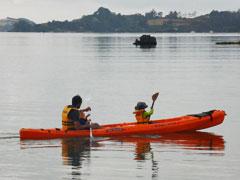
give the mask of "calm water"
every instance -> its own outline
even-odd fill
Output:
[[[155,34],[158,44],[156,48],[150,49],[143,49],[137,48],[131,44],[141,34],[94,34],[8,33],[0,33],[0,102],[1,116],[0,137],[0,179],[107,179],[204,179],[239,179],[240,173],[240,124],[239,120],[240,94],[240,45],[221,46],[214,45],[219,41],[232,41],[240,40],[240,34]],[[195,113],[215,109],[224,109],[227,113],[226,120],[222,125],[196,133],[175,134],[163,136],[107,139],[97,139],[93,144],[87,139],[73,139],[41,141],[20,141],[18,132],[21,127],[42,128],[61,127],[61,112],[64,105],[70,104],[72,95],[79,94],[84,98],[83,106],[92,106],[92,120],[101,124],[134,121],[132,112],[137,101],[145,101],[151,105],[151,96],[155,91],[160,91],[160,95],[155,105],[155,113],[152,118],[163,118]]]

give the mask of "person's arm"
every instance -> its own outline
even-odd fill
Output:
[[[79,112],[80,116],[78,116],[82,119],[86,119],[87,121],[87,118],[91,115],[87,115],[86,117],[85,112],[90,111],[92,110],[90,109],[92,108],[88,107],[87,108],[79,110]]]
[[[81,130],[89,127],[89,123],[87,123],[84,125],[80,124],[79,118],[80,112],[76,110],[72,110],[74,111],[70,111],[69,116],[69,117],[73,122],[75,130],[76,129]]]
[[[84,109],[79,110],[81,111],[79,112],[84,112],[91,111],[91,109],[92,108],[88,107]]]
[[[143,114],[143,118],[150,117],[154,112],[154,110],[152,109],[149,111],[145,111]]]

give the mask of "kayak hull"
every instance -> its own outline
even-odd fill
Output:
[[[93,136],[96,137],[105,137],[120,136],[143,135],[147,135],[162,134],[171,133],[184,132],[195,131],[215,126],[221,124],[224,120],[225,115],[226,115],[224,111],[220,110],[214,110],[198,114],[182,116],[173,118],[156,120],[152,120],[150,124],[138,124],[134,122],[128,123],[102,125],[100,129],[96,129],[92,130]],[[35,140],[54,139],[58,138],[79,137],[84,137],[90,136],[89,130],[76,130],[64,131],[61,129],[56,128],[50,129],[39,129],[21,128],[19,134],[20,132],[20,139],[23,140],[30,139]]]

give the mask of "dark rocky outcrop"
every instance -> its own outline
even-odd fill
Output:
[[[139,40],[137,38],[133,44],[137,46],[139,45],[141,47],[155,47],[157,44],[156,38],[152,36],[148,35],[142,35]]]

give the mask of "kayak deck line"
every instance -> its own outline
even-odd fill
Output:
[[[100,129],[93,129],[92,132],[94,137],[105,137],[122,136],[141,135],[145,135],[164,134],[171,133],[184,132],[195,131],[211,127],[221,124],[224,120],[226,113],[222,110],[213,110],[197,114],[189,115],[165,119],[151,120],[151,122],[147,124],[139,124],[136,122],[123,123],[102,125]],[[90,137],[90,130],[74,130],[64,131],[59,128],[43,129],[39,129],[23,128],[19,130],[20,135],[20,139],[23,140],[27,139],[38,140],[51,139],[73,137]]]

